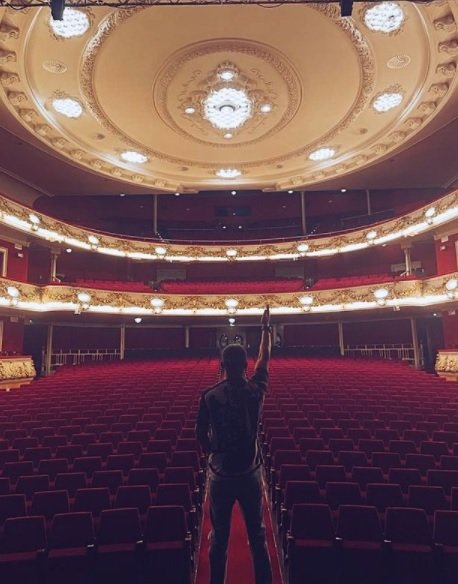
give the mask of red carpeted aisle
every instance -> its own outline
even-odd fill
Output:
[[[245,526],[242,514],[237,504],[233,508],[231,531],[229,544],[228,565],[226,584],[254,584],[254,574]],[[196,584],[210,584],[210,575],[208,555],[209,547],[208,537],[211,529],[209,511],[209,504],[207,498],[204,509],[204,518],[202,528],[202,537],[198,561]],[[264,514],[269,552],[271,560],[273,575],[273,584],[283,584],[274,536],[271,519],[267,509],[267,500],[264,504]]]

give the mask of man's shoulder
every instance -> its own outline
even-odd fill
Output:
[[[207,388],[201,393],[201,397],[204,399],[209,398],[212,393],[216,392],[220,389],[226,384],[225,380],[223,380]]]

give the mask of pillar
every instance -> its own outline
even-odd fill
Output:
[[[48,326],[46,343],[45,360],[43,365],[44,369],[44,374],[47,376],[52,373],[51,366],[52,368],[52,359],[53,337],[53,324],[49,324]]]
[[[126,327],[124,323],[122,323],[120,327],[120,360],[124,360],[125,356],[125,337]]]
[[[410,276],[412,275],[412,262],[411,253],[412,247],[410,246],[405,246],[403,248],[405,260],[405,275]]]
[[[189,326],[185,326],[184,330],[185,336],[185,348],[188,349],[190,348],[190,328]]]
[[[371,203],[371,199],[370,190],[368,189],[366,189],[366,201],[367,211],[367,215],[372,215]]]
[[[306,207],[305,192],[301,190],[300,194],[301,206],[301,222],[302,234],[305,235],[307,234],[306,215]]]
[[[153,195],[153,233],[157,235],[158,229],[158,200],[157,195]]]
[[[338,333],[339,343],[340,355],[343,356],[345,355],[344,333],[343,330],[343,322],[339,320],[338,325]]]
[[[419,343],[418,339],[417,324],[415,317],[411,317],[410,320],[411,327],[412,341],[414,352],[414,366],[417,370],[421,368],[421,356]]]
[[[50,276],[50,280],[51,282],[55,282],[57,278],[57,261],[59,254],[59,252],[53,251],[51,251],[51,257]]]

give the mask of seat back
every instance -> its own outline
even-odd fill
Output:
[[[144,538],[147,543],[161,542],[180,541],[184,540],[187,536],[187,526],[185,513],[183,507],[179,506],[170,506],[164,505],[162,506],[150,507],[147,514]]]
[[[396,543],[406,544],[431,545],[431,533],[428,524],[426,512],[422,509],[405,507],[403,508],[389,507],[386,511],[386,524],[385,533],[386,539]]]
[[[372,506],[352,505],[340,505],[338,513],[337,532],[337,536],[343,540],[362,541],[383,541],[383,536],[382,529],[376,507]]]
[[[328,504],[295,504],[292,508],[290,530],[291,537],[301,540],[323,540],[330,541],[334,539],[335,533],[332,515]]]
[[[71,548],[84,547],[93,543],[94,539],[94,532],[91,512],[73,512],[72,513],[56,514],[53,518],[50,535],[50,546],[53,548]]]
[[[97,538],[99,545],[118,544],[124,544],[128,543],[133,544],[140,540],[141,536],[141,528],[139,512],[137,508],[122,508],[118,509],[110,509],[102,511],[100,517],[100,524]]]

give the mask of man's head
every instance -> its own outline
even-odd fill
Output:
[[[247,355],[243,346],[236,344],[231,344],[224,348],[222,355],[222,365],[225,370],[228,377],[242,377],[247,367]]]

